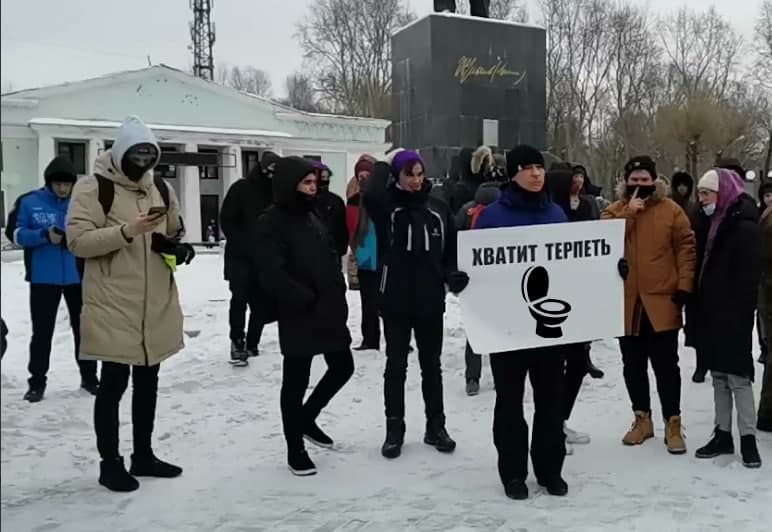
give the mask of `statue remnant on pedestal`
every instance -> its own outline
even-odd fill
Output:
[[[485,18],[489,18],[489,10],[490,0],[470,0],[470,14],[473,16]],[[455,0],[434,0],[434,11],[439,12],[447,11],[455,13],[456,9],[456,4]]]

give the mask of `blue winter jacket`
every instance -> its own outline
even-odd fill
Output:
[[[25,249],[25,259],[27,264],[29,281],[33,284],[67,285],[80,284],[81,280],[75,257],[68,249],[64,238],[59,245],[52,244],[48,238],[48,228],[54,226],[64,230],[66,226],[66,216],[70,199],[59,199],[49,187],[43,187],[24,196],[19,202],[17,214],[17,222],[14,238],[15,243]]]
[[[526,226],[568,222],[567,218],[562,208],[553,202],[547,193],[536,194],[527,192],[513,182],[504,189],[498,200],[486,207],[479,216],[474,229]]]

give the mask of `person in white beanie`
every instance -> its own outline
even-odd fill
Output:
[[[761,461],[756,444],[755,433],[756,416],[752,386],[754,375],[754,363],[752,355],[752,339],[759,281],[761,272],[761,240],[756,202],[745,191],[743,180],[735,171],[719,168],[707,172],[698,183],[700,210],[694,225],[697,244],[697,267],[695,271],[695,292],[687,307],[687,334],[697,350],[698,364],[711,372],[714,390],[715,428],[712,440],[696,451],[696,458],[712,458],[724,454],[734,454],[734,444],[731,432],[733,401],[736,409],[743,465],[752,468],[760,467]]]
[[[183,469],[157,459],[152,449],[151,440],[155,417],[160,363],[183,348],[183,318],[173,273],[177,263],[191,261],[193,248],[177,241],[182,226],[179,204],[172,188],[154,179],[153,170],[160,158],[160,149],[152,132],[136,117],[129,117],[120,127],[114,145],[97,157],[93,177],[81,179],[75,185],[67,217],[67,243],[74,255],[85,260],[82,305],[80,359],[102,361],[101,377],[95,403],[94,419],[97,445],[101,458],[99,483],[114,491],[133,491],[140,486],[135,476],[177,477]],[[128,385],[130,373],[133,381],[132,413],[134,453],[128,473],[119,452],[119,402]]]

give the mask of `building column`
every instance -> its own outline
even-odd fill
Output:
[[[181,213],[184,220],[186,231],[183,241],[190,242],[202,242],[201,224],[199,169],[197,166],[181,166],[177,169],[180,182],[180,193]],[[186,144],[184,148],[186,152],[197,152],[198,148],[197,144]]]
[[[45,184],[44,176],[44,172],[47,166],[55,156],[55,144],[53,136],[39,133],[38,140],[38,181],[41,187]]]
[[[98,138],[90,138],[88,144],[87,155],[86,153],[87,161],[86,170],[88,175],[93,176],[94,174],[95,161],[97,157],[101,154],[104,149],[104,143],[102,139]]]
[[[242,154],[240,146],[231,145],[223,148],[223,163],[228,166],[222,168],[222,197],[224,197],[232,184],[242,177]],[[229,166],[233,164],[233,168]]]

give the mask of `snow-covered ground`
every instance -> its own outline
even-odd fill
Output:
[[[321,416],[320,424],[336,439],[336,450],[309,449],[320,474],[300,479],[287,471],[279,410],[281,367],[275,325],[267,327],[259,357],[246,368],[232,368],[227,362],[227,294],[219,255],[200,255],[190,267],[180,267],[178,276],[187,332],[185,351],[162,366],[154,449],[160,456],[185,467],[184,476],[173,480],[142,480],[140,490],[128,495],[110,493],[97,484],[98,460],[92,426],[93,399],[80,389],[64,304],[59,313],[46,400],[36,405],[23,402],[30,325],[22,262],[2,262],[2,314],[11,330],[10,345],[2,364],[2,530],[12,532],[41,531],[274,531],[435,530],[440,531],[493,530],[655,530],[660,532],[678,530],[771,530],[772,514],[772,437],[760,436],[760,450],[766,462],[761,470],[746,470],[736,457],[702,461],[693,458],[694,449],[705,442],[712,429],[712,387],[690,383],[694,360],[692,350],[682,350],[683,412],[689,455],[677,457],[668,455],[662,441],[663,427],[657,412],[657,438],[640,447],[625,448],[620,441],[632,418],[621,372],[621,358],[615,341],[597,342],[593,352],[594,362],[606,371],[605,380],[585,382],[571,423],[574,428],[590,432],[594,441],[567,458],[564,474],[571,490],[566,498],[550,497],[530,479],[531,499],[519,503],[506,498],[498,479],[491,429],[494,394],[486,360],[481,395],[471,398],[464,396],[464,336],[457,304],[450,300],[443,362],[448,429],[459,445],[454,455],[442,455],[422,443],[423,411],[417,362],[413,356],[408,379],[408,433],[402,458],[388,462],[378,453],[384,433],[382,398],[383,353],[357,353],[355,376]],[[127,457],[131,452],[130,403],[128,391],[122,405],[122,449]],[[350,293],[351,326],[358,341],[359,294]],[[324,370],[322,358],[314,363],[314,379]]]

